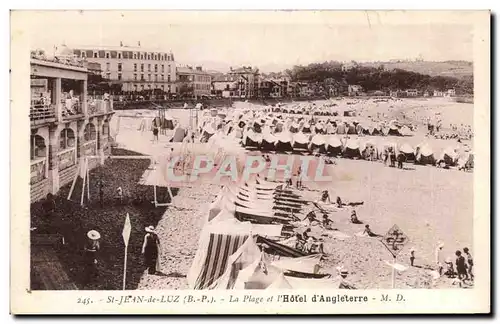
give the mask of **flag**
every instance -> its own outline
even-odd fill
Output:
[[[127,214],[122,234],[124,240],[125,246],[128,246],[131,230],[131,225],[130,220],[128,212]]]

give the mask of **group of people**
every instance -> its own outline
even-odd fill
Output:
[[[440,276],[444,275],[450,278],[458,279],[461,284],[466,282],[466,280],[470,282],[474,280],[473,267],[474,264],[473,259],[468,247],[463,248],[463,254],[461,250],[456,250],[455,255],[455,261],[454,263],[452,257],[448,257],[443,261],[442,250],[445,244],[440,243],[436,249],[435,257],[436,259],[437,270]]]
[[[83,284],[87,286],[93,283],[99,275],[98,267],[99,261],[99,254],[101,247],[100,241],[101,239],[101,234],[96,230],[91,230],[87,232],[87,240],[84,246],[83,253],[83,265],[84,267]],[[155,275],[161,272],[160,269],[160,259],[161,247],[160,240],[154,226],[149,226],[145,228],[146,235],[144,235],[144,239],[141,251],[144,259],[144,263],[147,273],[151,275]]]

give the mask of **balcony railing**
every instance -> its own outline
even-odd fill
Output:
[[[75,116],[79,116],[83,114],[82,105],[82,101],[76,98],[72,98],[74,99],[62,99],[61,101],[62,115],[63,119],[67,119]]]
[[[108,99],[88,99],[87,104],[88,114],[92,116],[93,115],[97,115],[111,112],[112,110],[112,104],[110,100]]]
[[[54,105],[39,103],[32,101],[30,109],[30,120],[35,123],[38,123],[51,120],[56,118]]]

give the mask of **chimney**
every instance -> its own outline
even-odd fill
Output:
[[[138,47],[142,46],[141,45],[140,41],[138,41]]]
[[[124,42],[120,41],[120,47],[123,47],[123,43]]]
[[[234,68],[230,67],[230,71],[233,71],[233,69]]]
[[[202,71],[202,66],[196,66],[196,70],[198,71]]]

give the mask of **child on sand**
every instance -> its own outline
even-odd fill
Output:
[[[467,265],[468,273],[470,277],[470,280],[474,280],[474,276],[472,271],[473,265],[473,259],[470,253],[468,248],[466,246],[463,250],[467,258]]]

